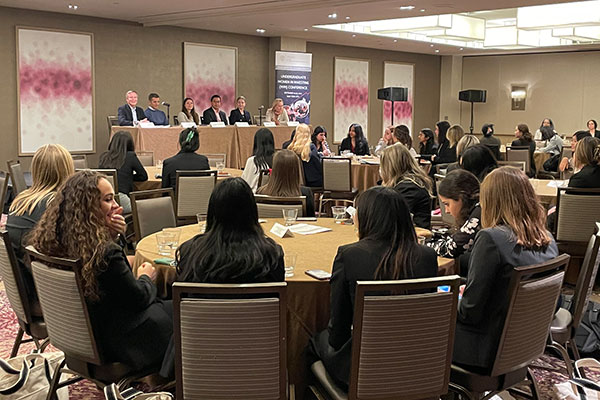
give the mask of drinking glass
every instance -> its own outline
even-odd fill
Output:
[[[175,251],[178,247],[178,245],[181,233],[181,229],[179,228],[165,228],[161,231],[166,233],[170,233],[174,235],[174,237],[173,241],[171,245],[173,251]]]
[[[333,206],[332,209],[332,213],[336,223],[341,223],[345,216],[346,212],[346,207],[344,206]]]
[[[293,225],[296,220],[298,214],[298,210],[296,209],[283,209],[282,211],[286,226],[290,226]]]
[[[418,236],[417,238],[419,246],[420,245],[425,245],[426,237],[424,236]]]
[[[222,174],[225,167],[225,163],[223,162],[216,162],[216,166],[218,173],[218,174]]]
[[[206,229],[207,216],[204,214],[199,213],[197,214],[196,215],[197,219],[199,228],[201,234],[205,233]]]
[[[285,271],[285,276],[288,277],[292,277],[294,274],[294,269],[296,264],[297,258],[297,254],[295,253],[287,253],[284,255]]]
[[[158,250],[159,255],[170,256],[171,254],[173,241],[175,240],[175,234],[168,232],[160,232],[156,234]]]

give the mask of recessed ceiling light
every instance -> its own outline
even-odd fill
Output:
[[[427,10],[423,9],[418,10],[421,12],[425,12]]]
[[[399,40],[396,39],[394,39],[393,42],[395,43]]]
[[[402,6],[398,8],[401,10],[411,10],[415,8],[415,6],[411,5],[407,5],[409,6]]]
[[[337,14],[335,13],[331,13],[333,14],[330,14],[329,13],[328,18],[333,19],[337,18]]]
[[[70,9],[76,10],[78,9],[78,5],[69,4],[68,7]]]
[[[459,50],[462,51],[465,49],[461,47]]]
[[[257,27],[256,32],[261,33],[265,33],[266,31],[267,30],[260,28],[258,28]]]
[[[308,28],[304,28],[304,30],[305,32],[309,30]]]
[[[350,16],[346,16],[345,18],[346,20],[350,20],[351,17]]]
[[[439,49],[435,49],[435,52],[438,53],[441,51]]]
[[[430,44],[430,47],[434,47],[434,44]]]
[[[356,37],[356,34],[353,34],[352,36],[353,38]]]

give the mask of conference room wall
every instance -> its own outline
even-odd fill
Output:
[[[377,89],[383,87],[384,62],[388,61],[410,63],[414,64],[414,85],[413,128],[411,133],[414,144],[418,143],[417,136],[420,129],[434,126],[438,119],[439,114],[441,57],[432,55],[391,51],[308,42],[306,51],[313,54],[313,61],[311,81],[311,122],[324,124],[329,130],[333,130],[333,87],[334,63],[335,57],[357,58],[370,60],[369,83],[369,122],[366,128],[369,144],[376,145],[378,140],[383,135],[383,101],[377,99]]]
[[[260,104],[270,104],[271,96],[268,92],[268,38],[236,34],[171,27],[155,27],[145,28],[138,24],[121,21],[55,13],[0,7],[0,74],[1,78],[0,93],[0,108],[3,112],[0,152],[0,169],[5,169],[7,160],[14,158],[18,151],[16,57],[15,25],[89,32],[94,34],[95,62],[95,107],[96,153],[87,156],[91,167],[97,165],[99,154],[107,148],[109,138],[106,117],[110,115],[116,115],[118,106],[125,104],[125,92],[131,88],[139,92],[138,106],[147,107],[147,94],[154,91],[160,94],[161,99],[171,104],[171,116],[180,112],[183,95],[183,41],[238,47],[238,93],[247,96],[247,107],[254,114]],[[28,170],[32,157],[20,157],[22,163]]]
[[[533,133],[538,128],[543,118],[548,117],[552,119],[558,133],[569,135],[580,129],[586,129],[585,123],[590,119],[600,120],[600,107],[598,107],[598,93],[600,93],[600,76],[599,72],[600,58],[600,51],[573,52],[519,55],[487,56],[473,56],[463,58],[462,85],[463,89],[487,89],[487,102],[483,104],[475,104],[474,128],[477,133],[484,123],[492,122],[496,124],[496,132],[500,134],[500,139],[505,143],[513,139],[515,126],[520,123],[526,123]],[[512,84],[524,84],[528,86],[525,111],[511,111],[511,102],[510,93]],[[461,103],[461,123],[466,129],[470,122],[470,103]]]

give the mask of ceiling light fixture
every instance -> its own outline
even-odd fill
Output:
[[[337,14],[335,13],[331,13],[333,14],[330,14],[329,13],[328,18],[333,19],[337,18]]]
[[[262,28],[258,28],[257,27],[256,32],[261,33],[261,34],[266,32],[266,30]]]
[[[355,34],[353,34],[352,37],[354,38],[358,35]]]
[[[70,4],[68,6],[69,9],[76,10],[78,9],[78,5]]]
[[[399,40],[396,39],[394,39],[393,42],[395,43]]]
[[[418,10],[421,12],[425,12],[427,10],[423,9]]]
[[[304,30],[305,32],[309,30],[308,28],[304,28]]]
[[[415,8],[415,6],[411,5],[407,5],[409,6],[403,6],[399,7],[399,9],[404,11],[411,10]]]
[[[439,49],[435,49],[435,53],[439,53],[441,51]]]

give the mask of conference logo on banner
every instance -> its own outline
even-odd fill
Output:
[[[312,60],[312,54],[308,53],[303,53],[276,51],[275,62],[276,76],[275,97],[283,100],[284,107],[288,115],[290,121],[295,121],[308,124],[310,119],[310,80]]]

